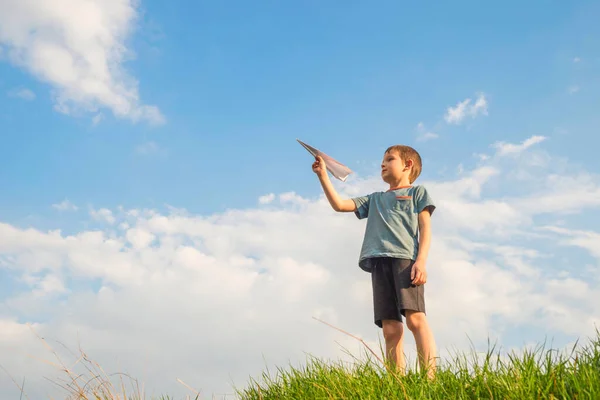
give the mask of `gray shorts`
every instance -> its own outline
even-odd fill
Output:
[[[374,313],[374,321],[377,326],[382,328],[382,320],[397,320],[401,322],[406,310],[425,312],[424,289],[424,285],[415,286],[411,282],[411,271],[414,261],[407,259],[403,259],[382,257],[372,259],[372,281]]]

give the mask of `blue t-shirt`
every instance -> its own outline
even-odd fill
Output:
[[[401,258],[415,260],[418,254],[418,214],[429,206],[429,212],[433,213],[435,206],[425,187],[419,185],[417,186],[404,187],[384,192],[376,192],[366,196],[352,198],[357,208],[355,214],[360,219],[368,218],[365,234],[359,260],[359,265],[364,271],[371,272],[372,267],[369,259],[376,257],[384,257]]]

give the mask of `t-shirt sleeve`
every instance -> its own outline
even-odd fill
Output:
[[[422,186],[418,186],[415,191],[413,196],[415,201],[416,209],[417,213],[421,213],[424,209],[428,209],[432,215],[436,207],[431,197],[426,188]]]
[[[356,215],[358,219],[363,219],[367,217],[368,217],[369,207],[369,206],[371,195],[366,195],[368,196],[364,196],[353,198],[352,199],[356,205],[356,209],[355,214]]]

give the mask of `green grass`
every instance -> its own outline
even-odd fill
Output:
[[[503,354],[493,346],[482,356],[475,352],[459,354],[439,364],[434,381],[427,379],[426,374],[413,370],[402,376],[386,367],[380,356],[362,342],[365,346],[365,357],[359,360],[356,356],[353,363],[326,362],[310,356],[307,365],[300,367],[278,368],[274,377],[267,371],[258,379],[251,378],[246,388],[241,390],[235,389],[236,398],[243,400],[298,399],[487,399],[600,399],[600,330],[585,346],[574,346],[569,352],[562,352],[542,346],[518,353]],[[66,364],[41,336],[40,339],[54,355],[56,362],[46,361],[64,373],[65,379],[53,382],[64,389],[65,398],[81,400],[141,400],[147,398],[137,381],[125,374],[108,374],[81,350],[75,362]],[[213,397],[178,381],[190,390],[189,400],[207,399]],[[19,387],[23,399],[29,399],[22,385],[13,379],[14,384]],[[158,400],[175,400],[171,397],[164,396]]]
[[[562,353],[552,349],[545,349],[545,345],[517,354],[513,352],[503,355],[493,347],[482,357],[477,357],[475,351],[469,356],[464,354],[456,356],[450,362],[440,363],[436,377],[432,382],[421,372],[410,371],[405,375],[394,373],[383,365],[378,358],[367,355],[366,359],[346,366],[341,363],[327,363],[310,356],[306,366],[296,368],[291,366],[288,370],[278,369],[274,377],[264,372],[261,379],[251,379],[246,389],[236,391],[241,400],[293,399],[508,399],[600,399],[600,331],[585,347],[574,347],[571,351]]]

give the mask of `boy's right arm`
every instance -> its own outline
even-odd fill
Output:
[[[317,155],[315,163],[313,163],[313,170],[318,176],[324,192],[330,204],[335,211],[340,212],[353,212],[357,210],[355,202],[350,199],[341,199],[330,180],[327,171],[324,160]]]

